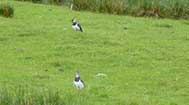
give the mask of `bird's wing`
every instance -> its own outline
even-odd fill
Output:
[[[84,85],[84,81],[82,80],[81,81]]]

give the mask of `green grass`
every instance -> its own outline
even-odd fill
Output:
[[[6,86],[0,89],[0,91],[1,96],[0,97],[0,105],[62,105],[64,104],[63,100],[61,100],[58,90],[57,92],[43,88],[37,87],[39,88],[35,88],[26,86],[20,86],[14,87]]]
[[[12,2],[15,9],[15,13],[13,18],[8,18],[0,17],[0,86],[7,85],[10,87],[15,87],[19,85],[25,86],[29,85],[29,90],[33,91],[38,94],[38,88],[47,88],[53,91],[58,91],[63,102],[67,105],[187,105],[189,102],[189,86],[188,82],[189,76],[188,72],[189,64],[189,20],[183,20],[156,19],[152,18],[136,18],[125,16],[119,16],[90,13],[91,12],[79,12],[71,11],[66,8],[54,6],[34,4],[26,2]],[[81,91],[77,91],[72,84],[76,69],[80,70],[81,78],[86,82],[86,88]],[[74,31],[71,27],[71,19],[76,16],[84,28],[84,33]],[[103,73],[107,75],[106,77],[96,77],[96,73]],[[14,90],[8,88],[11,94],[19,95],[19,92],[14,94]],[[5,95],[11,96],[8,91]],[[4,95],[1,92],[0,96]],[[11,97],[6,98],[10,99]]]

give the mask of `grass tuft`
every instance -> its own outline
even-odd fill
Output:
[[[13,17],[14,13],[14,9],[12,5],[8,3],[0,3],[0,15],[6,17]]]
[[[0,105],[65,105],[62,103],[64,103],[58,91],[54,90],[53,91],[49,89],[41,88],[39,88],[37,89],[30,86],[13,86],[9,87],[11,86],[6,87],[8,86],[4,87],[1,87],[0,90]]]

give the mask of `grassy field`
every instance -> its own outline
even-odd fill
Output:
[[[153,19],[155,18],[133,18],[133,17],[98,14],[87,12],[79,12],[71,11],[67,8],[54,6],[34,4],[25,2],[11,2],[14,6],[15,10],[15,14],[13,18],[6,18],[0,17],[0,87],[7,89],[12,95],[20,97],[19,92],[14,91],[17,86],[21,86],[35,93],[39,93],[47,88],[52,91],[58,91],[61,99],[65,105],[189,105],[189,31],[189,21],[185,20]],[[73,86],[73,81],[76,69],[80,71],[81,77],[86,82],[86,88],[80,91],[76,90]],[[77,17],[84,29],[83,33],[74,31],[71,27],[71,18]],[[0,103],[3,99],[3,95],[8,96],[5,99],[9,100],[11,96],[8,91],[4,93],[0,90]],[[106,74],[106,76],[96,77],[98,73]],[[45,95],[45,90],[41,92]],[[9,105],[2,102],[4,105]]]

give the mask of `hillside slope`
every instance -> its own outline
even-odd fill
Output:
[[[48,87],[53,89],[56,88],[61,89],[62,95],[66,96],[69,95],[82,97],[80,101],[76,99],[73,101],[88,105],[146,105],[187,105],[189,102],[189,86],[188,82],[189,76],[188,70],[189,66],[189,21],[183,20],[172,20],[164,19],[162,20],[150,18],[136,18],[124,16],[118,16],[103,14],[97,14],[86,12],[79,12],[71,11],[67,8],[54,6],[34,4],[25,2],[12,2],[15,8],[15,16],[12,18],[6,18],[0,17],[0,85],[23,85],[27,84],[38,87]],[[76,69],[79,70],[82,78],[86,84],[86,88],[78,93],[75,89],[72,84]],[[71,27],[71,19],[76,16],[84,29],[83,33],[74,31]],[[107,75],[100,77],[95,76],[99,73]]]

